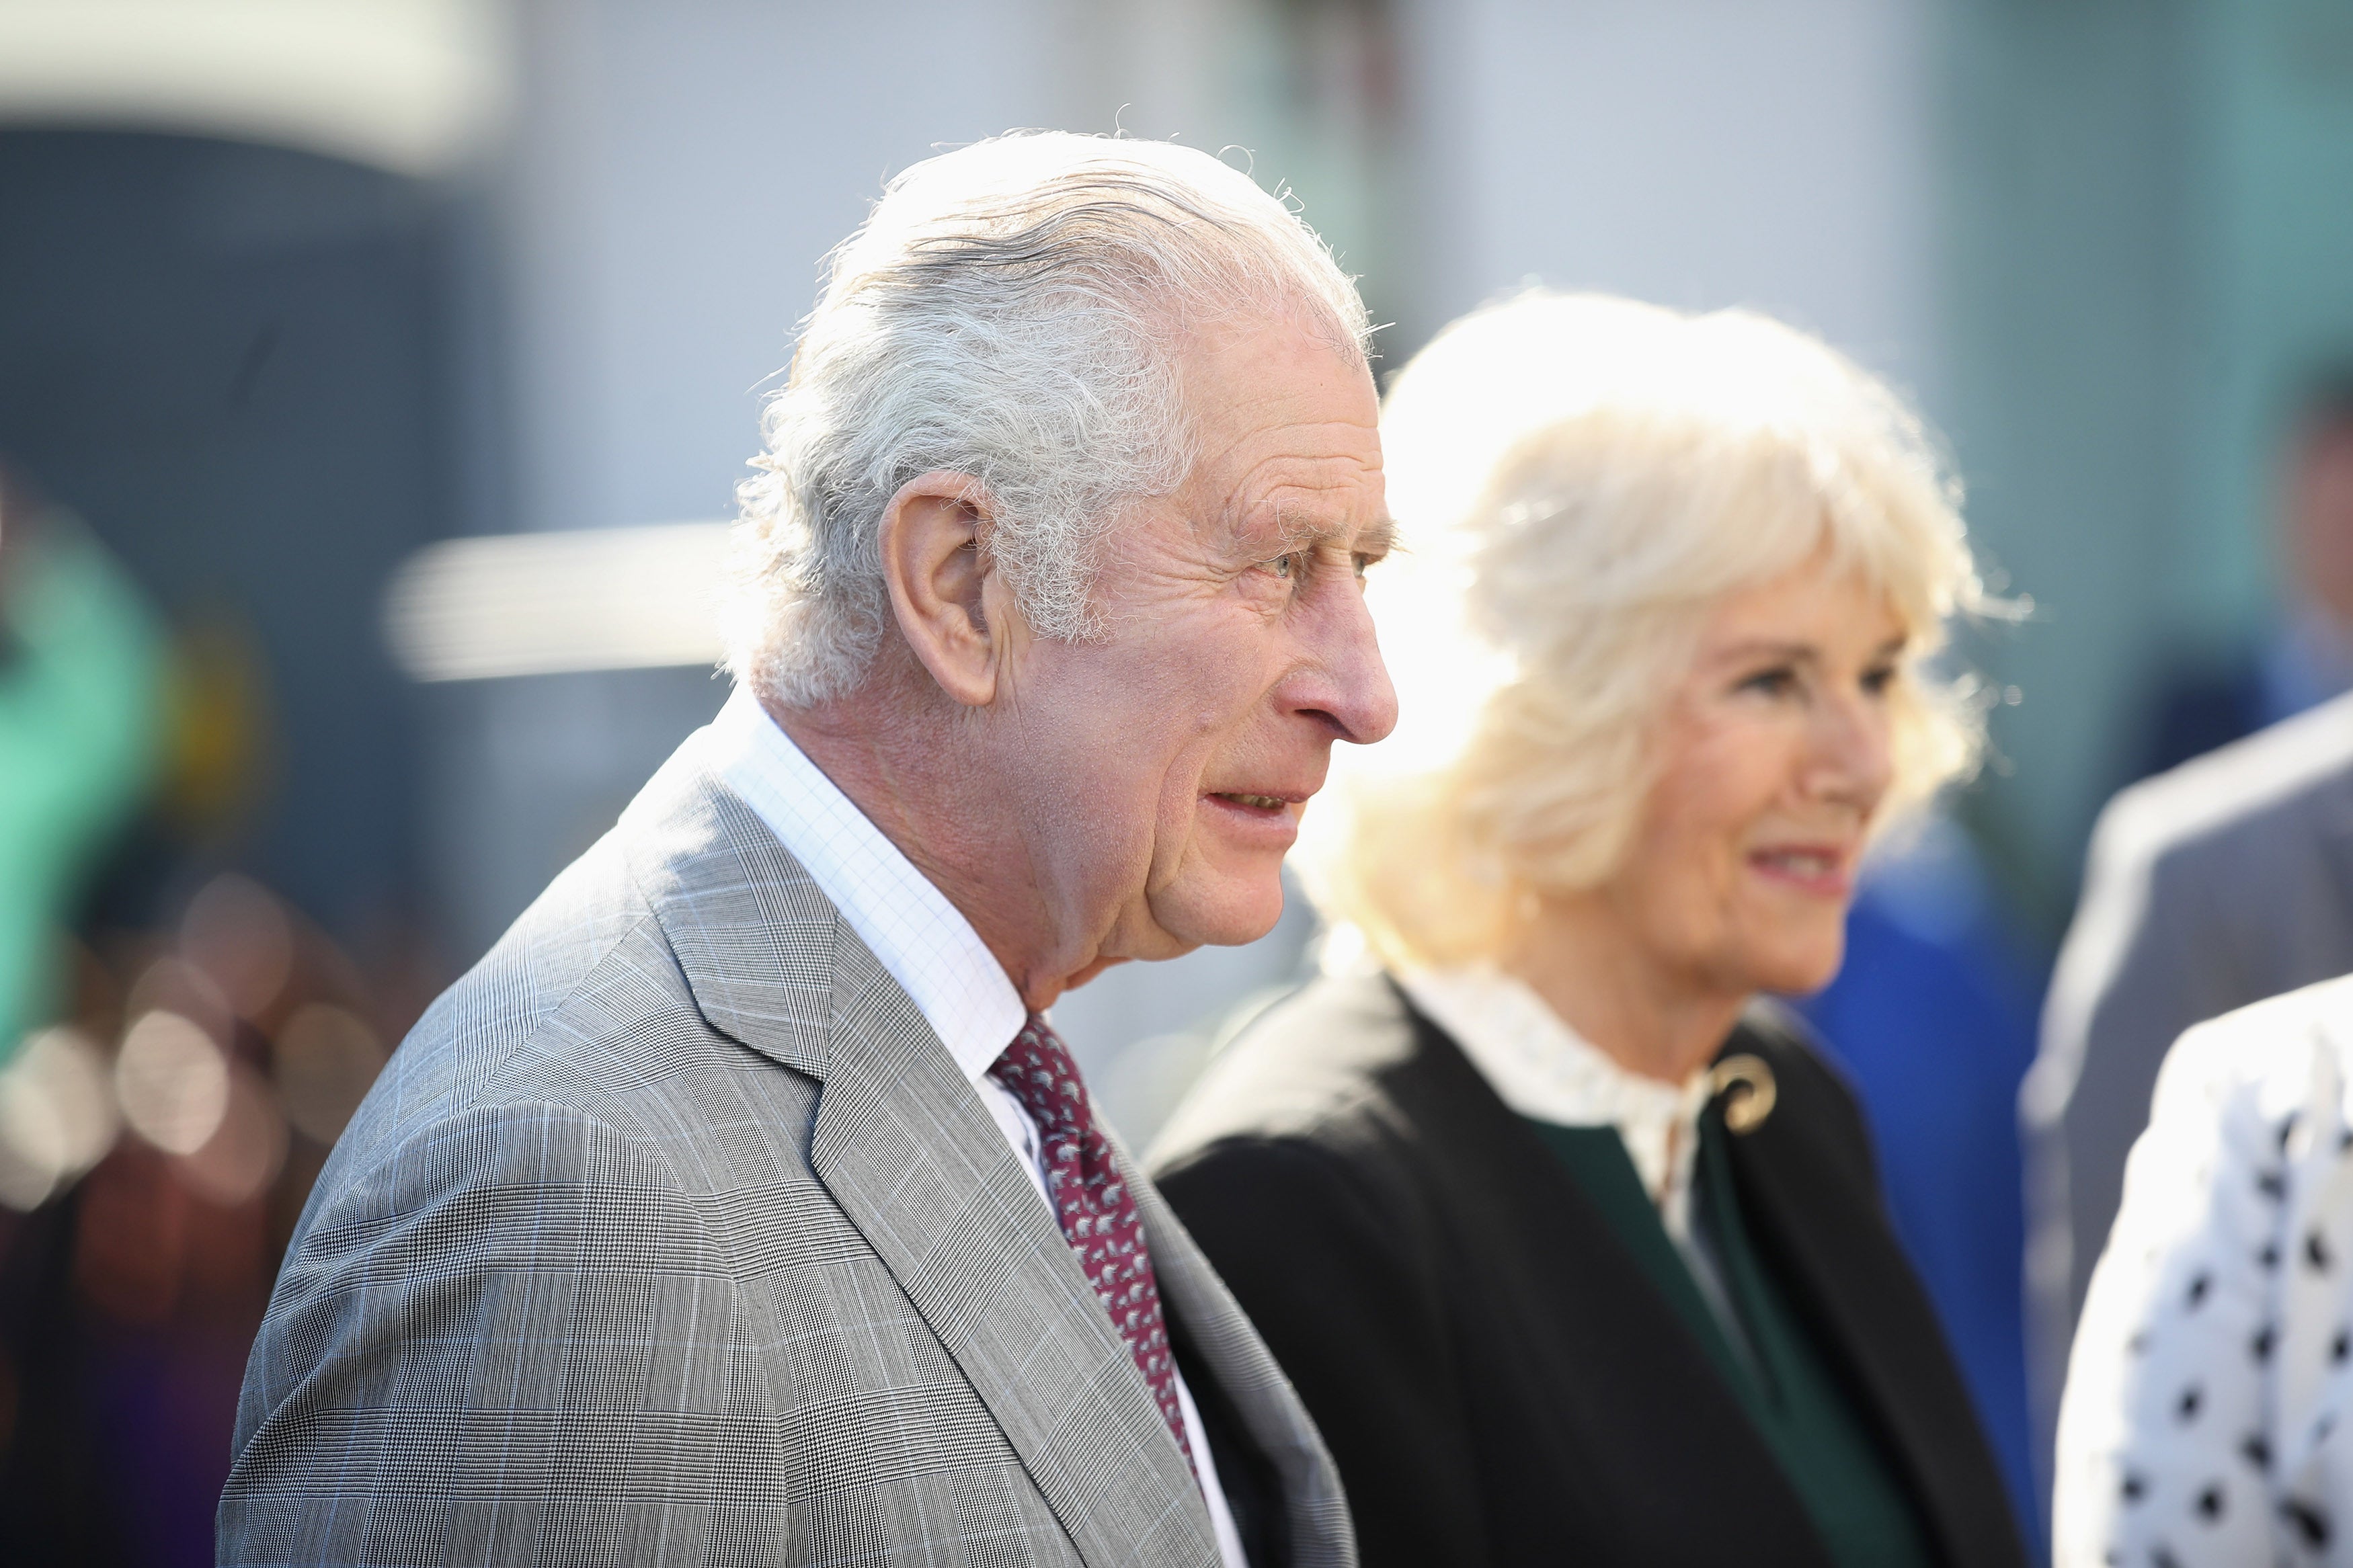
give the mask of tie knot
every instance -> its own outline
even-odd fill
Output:
[[[1040,1015],[1032,1014],[1014,1040],[991,1067],[989,1074],[1018,1101],[1042,1131],[1083,1130],[1091,1121],[1089,1097],[1076,1064],[1068,1048]]]

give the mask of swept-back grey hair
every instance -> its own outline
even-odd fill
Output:
[[[820,300],[805,323],[787,378],[764,411],[764,450],[740,489],[724,626],[729,669],[764,696],[790,707],[822,701],[855,689],[890,622],[877,529],[890,500],[907,481],[936,470],[969,475],[993,515],[984,545],[1036,630],[1053,638],[1082,638],[1100,630],[1090,591],[1105,535],[1134,502],[1176,489],[1196,456],[1176,362],[1186,326],[1255,311],[1298,321],[1347,354],[1364,357],[1370,331],[1362,300],[1324,245],[1280,199],[1217,158],[1170,143],[1033,132],[991,139],[922,162],[893,179],[862,226],[832,255]]]

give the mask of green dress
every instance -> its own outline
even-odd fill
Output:
[[[1695,1222],[1711,1243],[1741,1335],[1736,1343],[1708,1304],[1641,1184],[1620,1135],[1613,1127],[1571,1127],[1528,1119],[1589,1201],[1599,1209],[1734,1392],[1788,1477],[1840,1568],[1930,1568],[1936,1560],[1909,1491],[1876,1443],[1863,1413],[1751,1236],[1743,1215],[1720,1113],[1713,1107],[1702,1116],[1693,1191]]]

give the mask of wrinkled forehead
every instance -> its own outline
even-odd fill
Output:
[[[1213,502],[1202,517],[1213,537],[1301,548],[1324,542],[1352,543],[1375,530],[1389,530],[1377,445],[1368,450],[1341,450],[1315,456],[1287,455],[1250,468],[1219,493],[1203,497]]]
[[[1219,331],[1196,335],[1179,357],[1184,412],[1191,459],[1185,486],[1188,509],[1201,523],[1235,534],[1307,539],[1364,529],[1380,519],[1386,504],[1377,405],[1366,363],[1352,344],[1338,348],[1303,321],[1278,317],[1225,322]]]

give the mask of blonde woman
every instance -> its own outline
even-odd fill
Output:
[[[1983,603],[1955,500],[1916,422],[1886,389],[1813,339],[1752,313],[1687,316],[1621,300],[1533,293],[1457,322],[1402,373],[1383,413],[1391,499],[1409,552],[1370,593],[1405,719],[1398,735],[1335,781],[1302,856],[1324,914],[1370,960],[1276,1008],[1220,1058],[1161,1142],[1161,1184],[1296,1383],[1342,1468],[1366,1563],[2017,1564],[2024,1556],[1998,1472],[1926,1297],[1890,1231],[1862,1120],[1847,1089],[1759,994],[1813,991],[1836,973],[1856,866],[1873,833],[1969,765],[1977,744],[1970,704],[1926,673],[1949,616]]]

